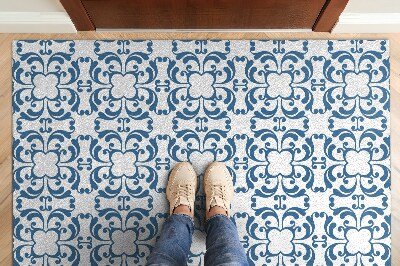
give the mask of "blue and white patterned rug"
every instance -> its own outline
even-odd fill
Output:
[[[159,233],[168,211],[165,190],[169,170],[178,162],[188,160],[194,164],[201,184],[202,173],[209,162],[216,160],[225,162],[234,177],[236,196],[232,204],[232,219],[237,225],[241,241],[253,265],[390,265],[390,176],[389,117],[389,46],[387,41],[350,40],[346,41],[123,41],[16,41],[13,45],[13,90],[14,264],[22,265],[143,265]],[[189,262],[196,265],[202,264],[205,250],[204,227],[204,189],[199,186],[196,207],[196,227]]]

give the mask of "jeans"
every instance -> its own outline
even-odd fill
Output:
[[[237,230],[233,222],[225,215],[218,214],[213,216],[206,221],[205,230],[207,234],[206,241],[207,250],[205,256],[205,265],[216,265],[237,266],[248,265],[247,258],[238,236]],[[186,265],[192,239],[192,235],[194,230],[194,225],[193,220],[190,216],[183,214],[172,214],[167,220],[164,225],[159,239],[156,244],[153,250],[148,258],[147,265]]]

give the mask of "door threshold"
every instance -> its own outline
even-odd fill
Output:
[[[113,29],[101,28],[97,28],[96,31],[103,32],[312,32],[312,29]]]

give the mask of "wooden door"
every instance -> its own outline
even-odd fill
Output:
[[[111,29],[213,29],[312,29],[316,31],[330,31],[346,4],[348,0],[60,0],[70,15],[78,30]]]

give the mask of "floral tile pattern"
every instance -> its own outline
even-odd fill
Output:
[[[249,260],[253,265],[390,265],[391,253],[390,244],[389,46],[386,40],[299,41],[208,41],[204,40],[188,41],[67,41],[41,40],[13,42],[13,125],[14,265],[144,265],[168,212],[165,190],[169,170],[179,161],[193,162],[201,184],[203,170],[210,161],[224,161],[233,175],[236,197],[232,205],[232,219],[236,224]],[[197,194],[195,219],[196,226],[189,264],[202,266],[205,249],[204,218],[204,192],[200,185]]]

